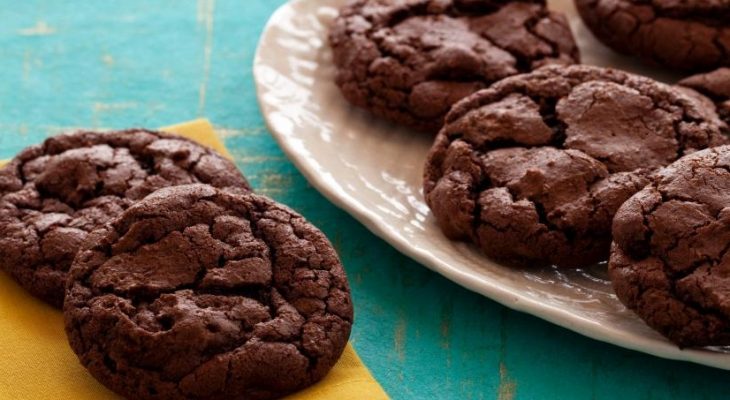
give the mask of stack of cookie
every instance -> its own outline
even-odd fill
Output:
[[[690,77],[673,86],[618,70],[579,65],[579,54],[565,17],[548,9],[543,1],[457,0],[355,0],[343,8],[329,36],[337,71],[336,82],[350,102],[386,119],[429,132],[438,132],[424,167],[424,197],[444,235],[452,239],[474,242],[489,257],[514,267],[550,264],[562,268],[583,267],[607,260],[618,297],[653,327],[681,346],[730,345],[730,280],[730,260],[724,261],[730,238],[725,215],[730,206],[730,167],[730,85],[730,68]],[[730,65],[730,4],[720,1],[575,0],[586,23],[608,45],[656,64],[688,70],[703,70]]]
[[[349,337],[353,316],[348,280],[335,251],[323,233],[292,210],[253,192],[233,163],[211,150],[177,136],[142,129],[110,133],[82,132],[49,138],[41,145],[25,149],[0,171],[0,266],[32,294],[63,311],[70,345],[86,368],[104,385],[130,399],[174,399],[273,398],[301,389],[321,379],[337,361]]]

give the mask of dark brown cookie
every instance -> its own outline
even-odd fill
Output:
[[[652,63],[659,64],[682,70],[707,70],[730,64],[730,1],[721,0],[574,0],[582,19],[599,40],[621,53],[636,55]]]
[[[715,103],[718,114],[730,125],[730,68],[721,68],[714,71],[707,73],[698,74],[684,79],[677,84],[690,88],[706,96]]]
[[[634,311],[652,327],[680,346],[730,345],[730,204],[730,146],[721,146],[691,154],[661,170],[651,179],[651,183],[624,203],[616,214],[613,224],[614,241],[609,264],[609,272],[616,294],[626,306]]]
[[[64,311],[67,332],[72,347],[85,367],[103,384],[129,399],[266,399],[280,396],[312,384],[324,376],[337,361],[349,337],[353,315],[348,282],[338,256],[326,237],[297,213],[262,196],[227,192],[200,184],[161,189],[129,208],[115,221],[92,233],[71,268]]]
[[[614,70],[585,66],[548,66],[527,74],[507,78],[457,103],[447,117],[445,126],[439,133],[427,159],[424,186],[425,198],[442,230],[449,238],[474,241],[488,255],[498,260],[525,265],[549,263],[564,267],[582,266],[608,258],[611,220],[619,206],[647,183],[648,174],[690,152],[727,142],[727,126],[713,113],[700,109],[697,103],[676,89],[649,79]]]
[[[579,61],[578,51],[566,19],[562,14],[548,11],[542,0],[511,1],[497,0],[356,0],[341,9],[329,36],[337,71],[336,82],[349,102],[388,120],[434,133],[442,126],[444,115],[456,101],[502,78],[524,72],[549,63],[569,64]]]
[[[67,272],[80,244],[84,242],[88,233],[118,215],[131,204],[157,189],[166,186],[202,182],[218,186],[248,190],[248,184],[234,164],[213,151],[187,139],[172,135],[142,130],[131,130],[109,133],[81,132],[49,138],[43,144],[25,149],[0,171],[0,266],[32,294],[57,307],[62,306]]]

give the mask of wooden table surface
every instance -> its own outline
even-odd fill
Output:
[[[282,153],[268,133],[257,106],[252,77],[252,61],[258,37],[268,17],[283,0],[106,1],[0,0],[0,158],[8,158],[25,146],[37,143],[47,136],[79,128],[157,127],[205,116],[212,121],[256,190],[296,209],[325,231],[338,249],[352,284],[357,317],[351,342],[388,393],[395,399],[649,399],[730,398],[730,373],[687,363],[668,361],[591,340],[528,315],[513,311],[456,285],[403,256],[316,192]]]

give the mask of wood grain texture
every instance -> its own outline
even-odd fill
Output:
[[[51,0],[0,1],[0,158],[6,158],[52,134],[80,127],[93,128],[156,127],[205,116],[216,124],[239,167],[243,169],[257,191],[292,206],[324,230],[338,249],[352,282],[356,311],[353,344],[388,393],[395,399],[615,399],[619,392],[621,400],[644,399],[727,398],[727,372],[689,364],[663,360],[594,341],[524,314],[515,312],[457,286],[404,257],[318,194],[287,160],[267,132],[257,106],[252,79],[252,61],[258,37],[266,21],[283,0],[109,1],[60,2]]]

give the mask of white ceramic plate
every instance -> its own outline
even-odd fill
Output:
[[[401,252],[457,283],[514,309],[526,312],[595,339],[666,358],[691,361],[730,370],[730,349],[703,349],[681,350],[653,331],[618,302],[600,265],[567,272],[552,268],[523,270],[504,267],[484,257],[471,245],[449,241],[441,233],[423,200],[421,189],[422,168],[431,139],[377,120],[347,104],[333,82],[334,71],[326,38],[328,26],[345,0],[294,0],[280,8],[269,21],[261,38],[254,63],[254,73],[260,105],[270,130],[284,151],[315,188]],[[670,75],[660,76],[644,69],[631,60],[614,54],[593,39],[579,20],[570,1],[551,1],[551,7],[568,13],[580,46],[584,63],[625,68],[666,80],[674,80]]]

